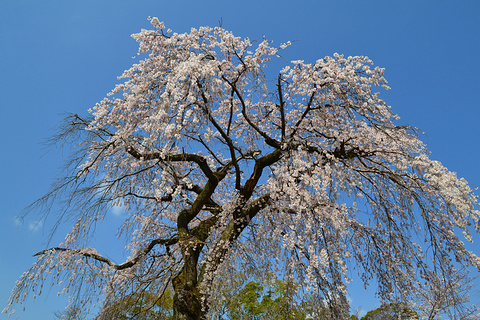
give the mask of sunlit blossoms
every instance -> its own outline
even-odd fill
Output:
[[[90,110],[91,117],[69,116],[56,139],[73,139],[79,145],[71,165],[71,173],[37,203],[48,211],[50,205],[62,200],[67,204],[59,209],[60,215],[72,214],[79,220],[59,246],[38,253],[38,261],[20,280],[12,295],[11,304],[23,301],[27,292],[38,294],[46,277],[61,280],[70,296],[106,306],[133,292],[149,291],[160,296],[169,285],[174,289],[174,312],[177,319],[201,319],[211,316],[212,304],[222,299],[221,280],[240,270],[255,270],[258,276],[274,273],[279,277],[296,280],[302,288],[321,296],[337,320],[348,313],[347,285],[351,280],[378,285],[377,294],[384,301],[410,301],[417,293],[413,288],[429,287],[433,297],[439,292],[453,297],[458,293],[457,286],[442,287],[455,278],[455,265],[480,267],[480,258],[465,248],[463,241],[477,239],[471,232],[480,224],[477,200],[467,182],[428,157],[428,152],[412,128],[395,125],[397,118],[375,90],[389,89],[381,68],[373,67],[370,59],[362,56],[348,57],[337,54],[309,63],[299,59],[278,70],[266,67],[277,58],[290,42],[275,47],[265,39],[257,42],[235,36],[222,28],[203,27],[181,34],[171,32],[156,18],[151,18],[154,30],[143,30],[132,37],[139,42],[140,61],[122,75],[124,82],[116,86],[108,96]],[[115,205],[124,205],[127,215],[119,234],[130,240],[125,249],[131,254],[128,261],[116,264],[88,245],[97,222]],[[444,303],[431,308],[459,310],[458,305]],[[116,319],[111,309],[105,308],[101,317]],[[76,292],[93,292],[78,297]]]

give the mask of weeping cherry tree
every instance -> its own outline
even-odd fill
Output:
[[[279,54],[290,42],[276,47],[265,39],[257,42],[236,36],[222,28],[201,27],[182,34],[174,33],[156,18],[151,18],[152,30],[144,30],[132,36],[139,44],[140,61],[124,72],[118,85],[85,116],[71,115],[64,120],[55,141],[77,145],[68,164],[69,170],[31,209],[57,215],[59,219],[73,221],[71,230],[60,244],[36,253],[37,261],[18,281],[5,312],[10,312],[30,294],[37,296],[45,284],[58,283],[72,298],[72,307],[105,306],[99,316],[115,320],[114,308],[107,308],[120,297],[147,292],[161,297],[169,287],[173,288],[174,319],[205,319],[212,304],[222,299],[219,287],[241,268],[249,268],[265,274],[274,273],[284,279],[295,279],[300,288],[320,293],[334,318],[340,319],[348,316],[347,284],[353,279],[376,285],[378,297],[383,301],[412,300],[412,288],[427,287],[456,296],[457,286],[447,286],[459,267],[480,266],[480,258],[465,248],[463,241],[472,241],[479,224],[478,201],[466,181],[432,159],[413,128],[397,125],[398,118],[379,96],[379,90],[388,89],[382,68],[372,66],[372,61],[363,56],[347,57],[337,54],[309,63],[299,60],[289,62],[280,70],[265,69],[287,61]],[[129,256],[125,261],[115,262],[89,245],[96,225],[102,221],[113,206],[122,206],[126,213],[118,234],[127,241],[125,249]]]

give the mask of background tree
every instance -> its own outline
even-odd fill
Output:
[[[173,288],[174,319],[203,319],[208,312],[209,302],[219,300],[219,275],[251,267],[263,274],[274,272],[295,280],[303,287],[321,292],[333,317],[348,318],[347,286],[353,265],[365,284],[376,278],[380,299],[408,301],[411,288],[431,281],[430,272],[447,279],[454,264],[480,266],[480,259],[465,247],[459,236],[471,241],[472,226],[478,229],[479,214],[476,197],[464,179],[459,179],[438,162],[429,159],[427,150],[412,128],[395,125],[395,116],[373,87],[388,88],[381,68],[372,68],[368,57],[345,57],[337,54],[309,63],[299,60],[293,61],[271,78],[265,68],[289,43],[274,48],[266,39],[257,43],[237,37],[222,28],[203,27],[184,34],[173,33],[153,17],[154,30],[145,30],[133,36],[140,44],[139,54],[146,58],[121,75],[126,80],[90,111],[93,117],[69,116],[54,140],[77,143],[78,147],[69,163],[70,170],[35,207],[47,212],[60,203],[59,217],[75,217],[72,229],[60,245],[37,253],[38,261],[22,277],[13,292],[10,303],[21,302],[27,292],[40,293],[45,279],[51,274],[55,282],[65,281],[65,289],[83,305],[104,297],[104,318],[109,316],[108,306],[122,297],[149,291],[160,298],[170,284]],[[126,249],[132,254],[124,263],[116,263],[87,245],[96,226],[114,205],[123,205],[128,215],[119,232],[129,240]]]
[[[238,273],[233,281],[222,281],[231,285],[222,286],[222,293],[223,299],[212,303],[209,314],[209,319],[271,319],[302,320],[321,310],[316,310],[315,307],[320,306],[324,307],[321,300],[318,304],[315,295],[302,296],[298,289],[298,284],[293,281],[283,281],[277,278],[272,274],[265,278],[261,281],[257,281],[248,276],[248,274]]]
[[[393,302],[388,304],[385,304],[374,310],[368,312],[365,316],[360,319],[362,320],[410,320],[419,319],[418,314],[410,309],[405,303],[401,302]]]

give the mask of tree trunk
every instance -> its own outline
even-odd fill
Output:
[[[172,282],[174,291],[173,303],[174,319],[179,320],[199,320],[206,319],[206,310],[202,310],[202,296],[199,289],[197,275],[197,265],[199,250],[195,250],[194,248],[189,248],[184,255],[184,265],[182,269],[175,277]]]

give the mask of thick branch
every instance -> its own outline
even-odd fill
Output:
[[[192,205],[188,208],[181,211],[177,219],[177,227],[179,230],[179,232],[184,231],[188,231],[188,225],[195,216],[203,209],[206,204],[216,204],[212,201],[211,197],[215,190],[219,182],[226,176],[227,172],[228,164],[219,169],[214,173],[212,173],[212,177],[208,180],[203,189],[201,188],[196,188],[196,190],[200,192],[195,200]]]
[[[167,202],[169,202],[173,200],[173,198],[171,194],[169,194],[165,196],[160,197],[160,198],[149,196],[140,195],[132,192],[129,192],[124,195],[125,196],[133,196],[133,197],[142,199],[158,201]]]
[[[164,239],[157,239],[150,241],[149,245],[142,250],[132,259],[125,262],[121,264],[116,264],[109,259],[102,256],[94,251],[87,250],[90,248],[76,249],[72,249],[57,247],[52,248],[40,251],[32,256],[39,256],[45,254],[50,251],[55,251],[70,252],[81,256],[88,257],[101,262],[105,263],[116,270],[120,270],[125,269],[131,267],[136,264],[141,257],[149,253],[155,246],[159,244],[169,246],[177,243],[178,240],[175,236],[174,238]]]
[[[201,95],[203,100],[204,106],[204,110],[209,118],[210,121],[215,127],[227,144],[229,148],[232,161],[235,168],[236,178],[236,189],[240,190],[240,180],[241,178],[240,169],[236,161],[235,148],[231,139],[228,134],[224,132],[224,131],[221,127],[216,121],[209,111],[208,106],[208,100],[203,91],[202,83],[197,79],[197,84],[201,91]]]
[[[311,95],[308,102],[305,110],[300,118],[295,125],[294,124],[293,130],[290,136],[292,138],[296,133],[301,123],[310,111],[314,109],[311,108],[312,102],[313,104],[313,99],[315,95],[316,91],[316,85],[314,91]]]
[[[282,89],[281,83],[282,79],[281,78],[281,74],[279,74],[278,77],[277,88],[278,86],[279,103],[281,122],[281,136],[282,142],[285,138],[285,133],[286,127],[285,118],[284,103]]]
[[[256,160],[253,173],[252,174],[243,187],[241,195],[246,201],[250,198],[256,185],[262,174],[264,168],[273,164],[281,158],[282,152],[280,149],[276,149],[276,150]]]
[[[181,211],[177,219],[177,227],[180,232],[184,231],[188,233],[188,225],[192,220],[201,210],[205,208],[205,205],[213,205],[216,209],[220,207],[210,198],[214,192],[217,185],[226,175],[229,168],[240,159],[253,155],[256,151],[250,151],[240,156],[236,159],[233,159],[223,166],[218,168],[213,175],[213,178],[208,180],[203,189],[199,187],[195,188],[198,193],[198,196],[190,207]],[[261,172],[260,166],[262,168],[275,162],[274,158],[278,157],[277,161],[282,153],[277,149],[276,151],[257,160],[253,176],[257,181],[260,178]],[[275,156],[271,157],[273,153]]]
[[[226,81],[235,92],[235,93],[239,99],[242,106],[242,114],[245,119],[250,126],[265,139],[265,142],[272,147],[276,148],[277,149],[281,147],[281,146],[280,142],[274,139],[269,136],[264,132],[257,127],[248,117],[246,113],[246,105],[241,94],[240,93],[234,83],[230,82],[229,80],[224,77],[223,76],[223,80]]]
[[[260,211],[271,203],[271,198],[269,192],[257,199],[248,206],[242,210],[241,214],[239,214],[237,219],[231,219],[226,228],[217,242],[215,247],[207,260],[209,263],[202,266],[199,277],[199,283],[202,282],[206,272],[214,272],[218,267],[224,258],[233,242],[237,239],[250,222]]]
[[[330,161],[326,154],[329,154],[340,160],[351,160],[355,158],[361,159],[362,158],[366,158],[375,155],[376,152],[372,151],[364,151],[357,147],[353,147],[349,149],[345,149],[345,144],[343,141],[338,149],[338,147],[334,150],[321,149],[315,146],[308,145],[304,144],[303,145],[309,153],[316,153],[319,155],[321,155],[326,162]]]
[[[256,160],[254,171],[243,188],[235,206],[232,218],[223,232],[214,249],[207,260],[212,262],[203,267],[198,281],[202,281],[205,272],[214,271],[218,266],[224,257],[233,242],[236,240],[256,214],[270,203],[271,199],[270,194],[265,194],[254,201],[246,207],[245,206],[248,201],[251,197],[256,186],[262,174],[264,168],[271,165],[280,160],[282,154],[282,150],[276,149],[276,150]],[[204,227],[208,228],[210,223],[216,221],[212,219]]]
[[[227,135],[229,135],[233,118],[233,106],[234,108],[233,101],[234,92],[232,89],[230,99],[230,111],[228,123],[227,128]]]
[[[128,146],[126,151],[135,158],[140,160],[152,160],[157,159],[165,161],[176,162],[195,162],[201,169],[208,179],[215,179],[213,172],[208,165],[206,159],[200,155],[187,153],[183,153],[172,155],[162,155],[158,152],[148,152],[142,153],[138,152],[134,147]]]

